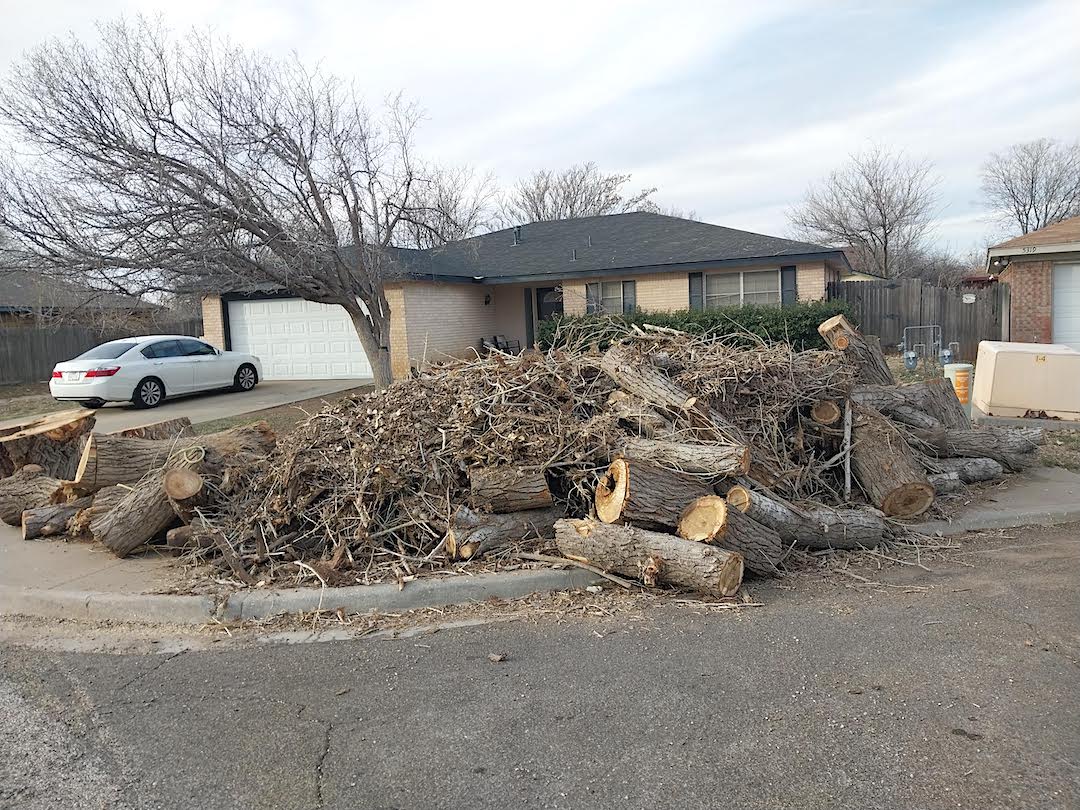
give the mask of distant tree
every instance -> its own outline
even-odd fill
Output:
[[[49,271],[81,276],[89,283],[136,293],[196,288],[207,276],[224,285],[267,284],[287,289],[309,300],[342,306],[349,315],[380,387],[390,382],[390,310],[383,284],[396,273],[389,249],[405,238],[408,224],[413,242],[470,226],[454,221],[455,212],[439,210],[441,176],[416,157],[413,137],[419,116],[413,107],[393,99],[379,115],[369,114],[351,85],[295,60],[276,60],[199,33],[176,39],[160,26],[142,19],[101,25],[97,47],[73,39],[51,41],[27,53],[0,92],[0,117],[22,142],[21,155],[2,166],[0,224],[29,260]]]
[[[494,174],[489,173],[478,177],[471,168],[440,169],[431,168],[424,182],[419,184],[417,190],[418,210],[414,216],[402,223],[401,233],[397,241],[398,246],[424,249],[437,247],[446,243],[467,238],[491,229],[494,224],[493,206],[497,193]]]
[[[1012,145],[1005,153],[993,153],[983,166],[981,190],[985,202],[1013,232],[1022,235],[1080,214],[1080,141],[1069,144],[1043,138],[1034,141]]]
[[[867,151],[851,156],[847,164],[831,173],[825,181],[809,189],[803,202],[787,214],[792,227],[799,237],[810,241],[849,249],[854,258],[855,269],[889,277],[899,275],[903,258],[921,250],[937,203],[936,182],[930,162],[909,160],[902,154],[875,147]]]
[[[502,197],[499,208],[499,218],[504,226],[542,221],[549,221],[643,210],[658,211],[658,207],[650,198],[657,188],[647,188],[627,196],[624,187],[632,178],[627,174],[605,174],[592,161],[559,171],[541,170],[520,181]]]

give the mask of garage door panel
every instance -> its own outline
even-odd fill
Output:
[[[308,302],[301,299],[281,299],[270,301],[234,301],[228,303],[231,344],[234,350],[252,353],[261,359],[266,379],[325,379],[341,377],[371,377],[371,370],[347,313],[339,306]]]
[[[1052,339],[1054,343],[1062,343],[1080,350],[1080,264],[1056,264],[1053,269],[1052,308]]]

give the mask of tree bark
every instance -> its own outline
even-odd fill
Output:
[[[857,370],[856,380],[861,383],[890,385],[895,385],[896,382],[884,358],[879,341],[869,339],[860,334],[842,313],[827,320],[819,325],[818,332],[830,348],[843,352],[846,358]]]
[[[993,459],[972,457],[973,458],[944,458],[934,459],[933,466],[943,473],[953,472],[958,474],[960,480],[966,484],[997,479],[1004,476],[1004,466]]]
[[[451,559],[464,560],[476,558],[522,540],[540,538],[551,539],[554,535],[553,524],[565,515],[564,508],[557,506],[514,513],[490,514],[481,513],[460,505],[453,515],[445,539],[447,554]]]
[[[92,539],[91,525],[93,521],[105,514],[128,495],[131,490],[130,487],[117,485],[104,488],[93,493],[91,503],[76,514],[68,523],[69,536],[88,539]]]
[[[470,489],[470,500],[473,508],[495,513],[509,513],[552,506],[553,501],[544,472],[540,470],[529,470],[507,466],[473,468],[469,471]]]
[[[614,414],[635,434],[651,438],[659,437],[673,432],[673,423],[638,397],[631,395],[619,389],[611,393],[607,401],[607,409]]]
[[[21,467],[32,464],[38,465],[49,475],[55,478],[67,480],[72,478],[77,466],[84,439],[91,431],[95,423],[94,412],[85,410],[55,413],[0,430],[0,478],[9,476]]]
[[[793,505],[774,496],[767,496],[738,484],[729,490],[726,497],[728,506],[741,512],[759,523],[776,531],[785,543],[794,543],[799,547],[816,550],[835,549],[874,548],[882,542],[886,525],[880,514],[864,509],[837,509],[816,505]]]
[[[186,524],[190,524],[197,516],[197,510],[209,503],[209,492],[204,479],[196,470],[189,467],[178,467],[164,472],[162,484],[164,491],[177,517]]]
[[[94,540],[102,544],[117,556],[122,558],[167,530],[179,521],[163,488],[164,470],[158,469],[143,478],[137,487],[132,488],[112,508],[90,523],[90,530]],[[128,441],[143,441],[132,439]]]
[[[946,472],[944,473],[932,474],[928,476],[928,481],[934,489],[936,495],[953,494],[963,491],[964,485],[960,478],[958,473],[952,472]]]
[[[1021,430],[1006,428],[981,427],[968,430],[933,429],[927,430],[918,429],[910,431],[923,451],[939,457],[990,458],[1012,471],[1020,471],[1034,464],[1036,460],[1035,453],[1042,441],[1042,430],[1038,428]]]
[[[605,523],[628,522],[638,527],[671,531],[675,528],[683,508],[694,499],[712,492],[711,488],[704,480],[675,472],[634,459],[622,458],[614,461],[596,486],[594,501],[596,515]]]
[[[181,549],[186,548],[214,548],[216,543],[212,534],[207,531],[205,526],[197,521],[190,524],[181,525],[168,530],[165,537],[168,547]]]
[[[41,466],[34,464],[30,464],[21,468],[9,477],[0,479],[0,520],[12,526],[20,526],[23,511],[47,505],[52,501],[54,495],[64,483],[45,474]]]
[[[31,540],[44,537],[67,534],[69,530],[69,522],[83,509],[91,505],[92,497],[86,497],[70,503],[46,505],[24,511],[21,516],[22,536],[23,540]]]
[[[851,393],[851,399],[857,403],[871,407],[893,420],[916,428],[931,429],[936,428],[967,429],[972,426],[949,380],[943,377],[927,381],[898,386],[866,385],[856,386]]]
[[[381,389],[388,387],[393,381],[389,339],[391,312],[384,295],[380,291],[379,307],[368,307],[369,313],[360,308],[354,300],[341,302],[348,313],[371,368],[375,387]],[[382,313],[375,312],[379,308],[384,309]],[[374,283],[381,284],[381,279]]]
[[[622,441],[621,450],[627,456],[687,473],[702,473],[714,476],[736,476],[745,474],[750,468],[750,450],[745,444],[725,443],[719,441],[699,444],[633,437],[627,437]]]
[[[836,402],[829,400],[821,400],[814,403],[811,408],[810,415],[812,420],[818,424],[825,426],[833,426],[840,422],[843,416],[843,412]]]
[[[734,596],[742,583],[743,560],[740,554],[705,544],[688,542],[682,538],[626,525],[611,525],[588,519],[583,520],[563,519],[555,523],[556,545],[565,557],[629,577],[639,578],[647,585],[666,584],[720,596]]]
[[[757,522],[733,508],[729,508],[724,498],[714,495],[707,495],[697,499],[687,506],[680,518],[677,531],[680,537],[690,540],[708,543],[739,552],[743,556],[746,569],[759,576],[775,576],[779,574],[778,567],[788,550],[776,531]]]
[[[158,440],[171,439],[181,437],[193,437],[195,433],[189,417],[178,417],[171,419],[160,421],[116,431],[110,434],[131,438]]]
[[[91,491],[115,484],[135,484],[151,471],[162,468],[172,459],[181,459],[190,448],[193,456],[213,452],[225,459],[235,460],[266,455],[274,447],[275,437],[267,423],[264,421],[208,435],[170,440],[154,440],[95,434],[88,439],[73,479],[77,485]]]
[[[926,511],[933,502],[934,492],[904,437],[896,427],[877,411],[864,406],[856,406],[855,413],[856,419],[852,428],[851,464],[854,477],[870,502],[890,517],[914,517]]]

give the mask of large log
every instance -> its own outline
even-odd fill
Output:
[[[450,559],[465,560],[476,558],[522,540],[538,538],[549,539],[554,536],[553,524],[565,515],[565,509],[557,506],[514,513],[488,514],[478,512],[465,506],[461,506],[455,511],[445,537],[445,548]]]
[[[547,507],[554,503],[544,472],[540,470],[530,470],[509,466],[476,467],[469,471],[470,491],[470,500],[473,508],[495,513],[508,513]]]
[[[770,497],[741,485],[736,485],[727,492],[726,500],[729,507],[736,509],[759,523],[775,530],[784,542],[810,549],[843,549],[874,548],[882,542],[885,530],[885,522],[879,513],[865,509],[835,509],[818,505],[793,505],[774,496]]]
[[[174,418],[132,427],[113,432],[113,435],[135,438],[158,440],[171,439],[179,437],[190,437],[195,435],[192,423],[188,417],[178,417]]]
[[[94,540],[99,542],[119,557],[124,557],[164,532],[179,520],[163,488],[164,469],[158,469],[144,476],[137,487],[133,487],[113,507],[90,523],[90,531]]]
[[[841,351],[857,372],[856,378],[857,382],[873,384],[894,385],[896,382],[885,360],[878,341],[866,338],[841,314],[828,319],[819,325],[818,332],[830,348]]]
[[[687,473],[699,473],[714,476],[737,476],[745,474],[750,468],[750,449],[744,444],[718,441],[706,443],[692,443],[634,437],[626,437],[621,444],[622,453],[630,457],[645,460],[654,464]]]
[[[956,473],[961,481],[966,484],[998,479],[1004,475],[1004,468],[1002,464],[992,459],[975,457],[971,458],[942,458],[936,459],[932,462],[935,468],[943,473]]]
[[[852,427],[851,468],[855,479],[870,503],[890,517],[914,517],[926,511],[933,502],[934,491],[905,438],[891,422],[878,412],[865,406],[855,406],[855,420]]]
[[[724,498],[714,495],[708,495],[697,499],[687,506],[680,518],[677,531],[679,536],[686,539],[716,545],[742,554],[746,569],[760,576],[776,576],[779,572],[779,565],[788,552],[777,531],[757,522],[733,508],[729,508]]]
[[[128,495],[132,488],[124,485],[116,485],[101,489],[91,495],[91,503],[73,516],[68,525],[68,532],[70,536],[80,538],[91,539],[92,535],[90,527],[94,520],[104,515]]]
[[[30,540],[45,537],[67,534],[69,530],[69,522],[83,509],[91,505],[92,498],[88,496],[66,504],[52,504],[31,509],[24,511],[21,516],[22,536],[23,540]]]
[[[920,449],[929,454],[940,457],[990,458],[1012,471],[1021,471],[1036,462],[1035,453],[1042,441],[1042,430],[1038,428],[1030,429],[1019,429],[988,427],[981,427],[969,430],[939,429],[915,429],[911,431]]]
[[[854,387],[851,393],[851,399],[860,404],[872,407],[895,421],[917,428],[929,429],[942,427],[960,429],[971,428],[970,421],[957,397],[950,381],[944,377],[926,381],[897,386],[875,385],[861,385]]]
[[[170,460],[187,458],[189,464],[215,452],[220,459],[236,459],[238,464],[245,458],[264,456],[272,449],[275,439],[273,432],[265,421],[197,437],[184,437],[168,440],[155,440],[95,434],[88,439],[74,475],[76,485],[90,491],[117,484],[135,484],[152,471],[163,468]]]
[[[928,476],[928,481],[934,489],[936,495],[953,494],[963,491],[964,486],[958,474],[954,472],[946,472],[942,473],[932,474]]]
[[[84,440],[95,424],[94,411],[80,410],[60,412],[8,427],[0,429],[0,478],[9,476],[20,468],[31,464],[40,466],[48,475],[60,479],[71,479],[77,467]]]
[[[555,523],[555,540],[560,551],[565,557],[629,577],[640,578],[647,585],[666,584],[720,596],[736,595],[742,581],[743,559],[739,553],[701,543],[688,542],[682,538],[627,525],[612,525],[589,519],[582,520],[564,519]]]
[[[631,430],[638,435],[653,438],[671,433],[674,427],[671,421],[640,398],[621,390],[616,390],[609,395],[606,405],[608,410],[616,416]]]
[[[12,475],[0,480],[0,519],[12,526],[20,525],[23,510],[35,508],[49,504],[57,490],[62,487],[63,482],[46,474],[40,465],[30,464],[21,468]]]
[[[711,487],[702,479],[682,474],[635,459],[623,458],[613,461],[596,486],[594,504],[597,516],[605,523],[628,522],[642,528],[674,530],[683,509],[691,501],[712,491]]]
[[[178,467],[165,471],[162,486],[166,496],[176,515],[186,524],[190,524],[197,516],[197,510],[208,505],[210,494],[206,479],[192,467]]]

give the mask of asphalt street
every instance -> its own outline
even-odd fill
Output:
[[[457,629],[406,639],[345,641],[147,655],[63,653],[7,644],[0,651],[0,806],[16,808],[656,808],[1080,808],[1080,596],[1080,534],[1075,526],[1012,532],[1010,537],[974,545],[947,563],[860,570],[856,577],[807,578],[754,592],[766,606],[714,615],[679,605],[561,621],[551,616]]]

